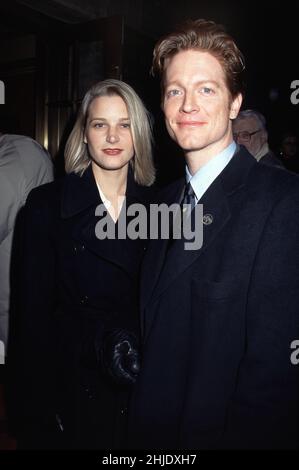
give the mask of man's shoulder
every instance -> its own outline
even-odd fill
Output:
[[[11,134],[6,134],[1,137],[1,145],[4,146],[15,148],[15,150],[21,151],[20,155],[24,154],[24,151],[29,150],[39,151],[41,153],[46,155],[48,154],[46,150],[37,141],[32,138],[28,136],[19,135]]]
[[[266,165],[272,166],[284,169],[284,166],[279,158],[270,150],[260,159],[260,163],[262,163]]]
[[[293,188],[299,187],[299,176],[285,169],[286,168],[265,165],[257,164],[252,169],[249,175],[249,180],[252,185],[256,180],[256,184],[264,188],[265,191],[271,189],[275,193],[279,192],[286,189],[288,187]]]
[[[248,176],[247,183],[247,192],[249,198],[255,198],[260,204],[260,206],[268,206],[272,207],[279,203],[282,200],[289,198],[290,201],[295,199],[299,202],[299,176],[282,168],[271,166],[258,164],[253,167]]]
[[[50,174],[53,170],[53,164],[50,156],[47,150],[35,140],[30,137],[21,135],[6,134],[1,137],[1,143],[0,147],[1,151],[1,157],[2,161],[9,162],[11,168],[11,166],[23,174],[30,178],[32,174],[38,175],[41,171],[49,173],[48,181],[52,179]]]

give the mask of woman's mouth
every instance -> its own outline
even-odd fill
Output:
[[[103,149],[103,153],[104,153],[111,156],[118,155],[124,150],[117,148],[105,148],[107,149]]]

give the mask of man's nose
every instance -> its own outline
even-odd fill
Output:
[[[196,99],[195,98],[194,93],[187,93],[186,91],[180,110],[181,112],[190,113],[194,112],[199,110],[199,106]]]

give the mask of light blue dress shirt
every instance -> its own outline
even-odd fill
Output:
[[[202,167],[192,176],[186,164],[186,179],[187,183],[190,182],[195,193],[196,197],[196,203],[197,203],[216,178],[223,170],[229,162],[233,156],[236,150],[236,144],[234,141],[220,153],[214,157],[207,163]]]

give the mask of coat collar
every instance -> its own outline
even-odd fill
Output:
[[[93,173],[91,165],[90,165],[81,176],[75,173],[71,173],[65,177],[62,193],[61,204],[61,214],[62,218],[69,218],[74,216],[94,205],[99,205],[101,201],[99,193]]]
[[[71,226],[71,235],[75,243],[82,249],[86,247],[90,251],[104,259],[119,266],[134,278],[138,272],[140,259],[143,252],[144,240],[116,239],[107,239],[101,240],[96,237],[96,226],[100,219],[96,214],[96,208],[102,203],[93,173],[91,166],[89,166],[82,176],[71,174],[67,175],[63,183],[61,203],[61,217]],[[126,196],[126,208],[131,204],[138,202],[147,205],[152,193],[150,188],[144,187],[137,184],[134,179],[133,171],[130,169],[128,173]]]
[[[203,204],[203,216],[207,215],[212,216],[213,223],[203,225],[203,244],[201,248],[197,250],[191,251],[184,250],[185,239],[175,241],[168,251],[168,240],[155,240],[150,243],[147,253],[142,276],[141,289],[141,309],[143,311],[149,301],[157,299],[180,274],[196,261],[218,235],[229,220],[231,215],[229,196],[238,191],[245,184],[248,174],[252,168],[257,163],[244,147],[238,147],[232,159],[211,185],[198,203]],[[184,180],[180,179],[170,190],[171,194],[176,196],[171,202],[179,202]],[[150,331],[147,324],[146,332]],[[151,321],[147,316],[147,323]]]
[[[61,218],[70,218],[91,207],[92,206],[96,206],[102,203],[92,169],[90,164],[82,176],[72,173],[66,176],[63,185],[61,203]],[[127,200],[128,198],[127,204],[133,202],[147,203],[149,199],[149,188],[139,185],[135,182],[132,168],[129,166],[126,194]]]

